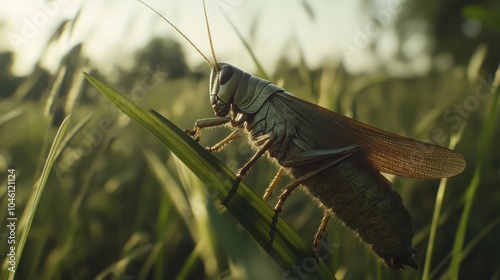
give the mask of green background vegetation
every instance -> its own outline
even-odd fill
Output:
[[[182,129],[191,128],[195,120],[213,116],[208,99],[208,69],[204,64],[194,70],[186,67],[178,42],[157,38],[135,57],[135,72],[118,70],[114,78],[102,76],[97,69],[88,69],[79,44],[62,60],[58,72],[53,75],[37,65],[30,75],[23,77],[12,76],[10,69],[14,58],[14,53],[0,53],[0,144],[0,180],[4,187],[7,183],[7,168],[16,168],[16,214],[33,217],[16,275],[17,279],[236,279],[280,279],[284,270],[254,240],[255,236],[245,231],[236,215],[219,204],[215,195],[202,183],[148,131],[120,112],[84,78],[82,71],[88,71],[143,108],[156,110]],[[334,241],[335,249],[325,263],[337,279],[405,279],[453,277],[459,275],[461,279],[498,279],[500,275],[499,207],[500,150],[495,147],[500,139],[498,86],[500,79],[498,67],[500,26],[498,6],[468,6],[461,4],[437,4],[424,7],[423,0],[401,19],[400,32],[404,36],[404,23],[415,18],[424,18],[434,28],[428,31],[436,47],[429,51],[433,58],[444,51],[453,56],[453,65],[443,70],[433,69],[424,75],[407,77],[392,76],[383,72],[351,75],[341,66],[309,69],[302,63],[292,65],[284,59],[269,79],[300,97],[382,129],[445,146],[451,145],[467,159],[467,168],[463,173],[446,181],[392,178],[413,218],[414,243],[420,252],[415,256],[421,269],[394,273],[377,261],[353,234],[333,219],[326,236]],[[310,197],[298,191],[286,202],[282,217],[306,243],[310,245],[322,213]],[[260,197],[277,170],[274,164],[261,160],[243,182]],[[253,153],[244,140],[239,140],[215,156],[235,172]],[[476,38],[465,38],[455,27],[466,18],[473,18],[483,24],[484,31]],[[52,170],[47,178],[42,171],[48,167],[49,151],[64,118],[71,113],[66,130],[55,150]],[[229,133],[229,128],[204,131],[201,145],[211,145]],[[3,186],[0,192],[0,209],[7,209],[7,192]],[[2,223],[2,257],[7,254],[6,241],[8,233]],[[36,210],[29,208],[30,198],[38,191]],[[2,262],[2,279],[9,277],[6,262]],[[468,109],[463,115],[453,109],[460,104]],[[17,241],[21,240],[23,226],[18,225]],[[484,95],[484,101],[477,98],[478,87]],[[0,210],[0,219],[6,221],[6,211]],[[452,119],[443,117],[450,110]],[[274,195],[269,204],[273,206],[276,200]],[[57,31],[52,40],[59,40]],[[249,53],[242,48],[242,55]]]

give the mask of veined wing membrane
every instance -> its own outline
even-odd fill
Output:
[[[465,160],[460,154],[449,149],[401,136],[381,130],[328,110],[317,105],[303,100],[286,93],[277,92],[270,99],[277,111],[297,127],[299,137],[303,137],[306,142],[316,149],[325,149],[340,148],[355,144],[359,146],[362,154],[373,167],[383,172],[410,178],[446,178],[461,173],[465,167]]]

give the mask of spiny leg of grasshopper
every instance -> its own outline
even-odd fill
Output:
[[[263,198],[264,201],[267,201],[272,194],[272,193],[274,189],[277,185],[279,181],[285,173],[285,169],[284,168],[280,168],[278,172],[275,176],[271,182],[269,186],[265,191]]]
[[[325,209],[321,223],[314,238],[313,243],[314,252],[317,253],[319,248],[320,242],[323,237],[323,234],[326,232],[328,223],[330,221],[332,214],[331,210],[327,209]]]
[[[316,170],[310,172],[292,182],[284,188],[282,194],[278,197],[278,201],[274,209],[275,214],[274,215],[270,226],[271,228],[269,234],[270,237],[269,246],[273,244],[278,219],[285,201],[290,195],[301,183],[322,172],[330,168],[343,162],[343,161],[356,154],[359,150],[358,145],[352,145],[341,149],[321,150],[317,150],[302,152],[292,159],[284,162],[284,166],[289,167],[296,167],[302,165],[333,158],[332,160]],[[317,233],[314,242],[314,250],[316,251],[321,236],[326,229],[327,221],[324,224],[322,220],[320,228]],[[327,218],[324,215],[323,220]]]
[[[233,127],[238,127],[231,134],[212,147],[207,147],[207,150],[214,152],[222,149],[227,144],[241,136],[242,130],[239,126],[238,122],[233,123],[232,119],[228,117],[223,117],[219,118],[210,118],[197,120],[193,129],[194,130],[184,130],[189,136],[194,136],[197,143],[201,137],[201,129],[211,127],[220,126],[232,121]],[[221,204],[226,205],[236,192],[241,181],[251,167],[272,145],[278,137],[272,132],[268,134],[260,136],[258,139],[254,140],[260,148],[244,166],[239,170],[233,183],[233,185],[227,196],[221,201]],[[242,118],[240,122],[245,121]]]
[[[238,171],[232,187],[228,194],[221,202],[221,204],[226,205],[236,192],[238,188],[239,184],[243,178],[250,169],[253,164],[267,151],[278,138],[273,132],[268,133],[270,134],[263,135],[258,138],[255,141],[259,147],[258,151],[254,154],[250,160]]]
[[[235,130],[225,138],[219,142],[214,145],[210,147],[206,147],[207,150],[211,152],[217,152],[223,149],[227,144],[240,137],[243,131],[244,130],[239,128]]]

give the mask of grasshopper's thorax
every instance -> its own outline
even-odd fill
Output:
[[[211,71],[210,88],[210,101],[213,109],[215,113],[218,117],[224,117],[229,113],[234,96],[242,75],[243,71],[229,64],[223,63],[218,63],[215,68],[214,66]]]

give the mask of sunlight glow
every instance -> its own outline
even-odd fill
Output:
[[[301,53],[307,65],[313,68],[319,67],[326,63],[336,64],[343,62],[349,72],[368,72],[377,68],[375,56],[367,47],[382,34],[384,46],[379,54],[383,58],[393,57],[398,43],[394,35],[381,31],[391,26],[402,8],[400,1],[379,1],[378,9],[365,14],[359,1],[338,2],[332,1],[323,1],[312,4],[310,13],[298,2],[272,1],[235,1],[215,0],[207,2],[215,49],[220,60],[230,62],[251,71],[255,70],[250,57],[224,17],[227,16],[250,43],[256,54],[268,71],[272,72],[276,67],[276,62],[284,56],[292,62],[297,62]],[[24,0],[9,4],[9,10],[1,9],[0,14],[5,20],[8,37],[0,42],[0,49],[15,51],[16,59],[13,71],[18,75],[27,75],[37,61],[42,61],[42,66],[53,72],[58,67],[61,57],[76,44],[83,43],[83,52],[90,60],[91,66],[105,73],[112,73],[116,67],[128,69],[134,66],[133,53],[146,45],[151,38],[171,36],[181,42],[189,65],[194,66],[202,63],[199,55],[162,20],[137,1],[125,1],[111,0],[106,2],[95,0],[74,2],[60,0],[48,2],[38,2],[35,6],[31,0]],[[147,2],[173,22],[205,53],[210,53],[203,17],[202,6],[199,1],[166,2],[152,0]],[[63,20],[72,20],[60,35],[57,44],[47,44]]]

